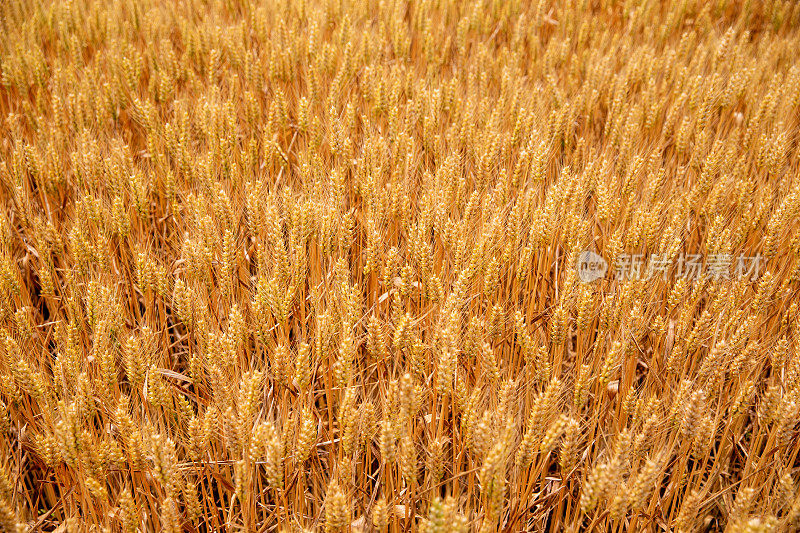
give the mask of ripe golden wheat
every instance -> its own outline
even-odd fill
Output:
[[[260,3],[247,0],[5,0],[0,9],[0,531],[421,531],[684,531],[787,532],[800,530],[800,309],[800,4],[792,0],[564,0],[277,0]],[[636,254],[677,264],[690,254],[703,255],[701,276],[628,274],[619,266]],[[707,275],[712,257],[763,258],[760,268],[742,275]],[[588,283],[578,264],[586,250],[600,255],[609,266],[604,278]]]

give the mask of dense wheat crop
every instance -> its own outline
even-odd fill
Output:
[[[327,0],[37,1],[5,0],[0,9],[0,531],[424,531],[797,531],[800,527],[800,308],[800,4],[793,1],[435,0]]]

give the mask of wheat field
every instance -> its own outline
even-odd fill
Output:
[[[257,532],[679,531],[788,532],[800,530],[800,54],[800,3],[789,0],[508,0],[175,0],[6,0],[0,6],[0,531]]]

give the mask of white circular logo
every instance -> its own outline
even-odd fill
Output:
[[[588,283],[604,277],[607,271],[607,262],[599,255],[590,251],[585,251],[580,254],[578,261],[578,271],[579,277],[582,282]]]

